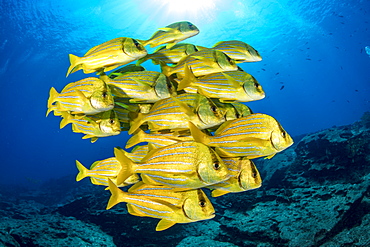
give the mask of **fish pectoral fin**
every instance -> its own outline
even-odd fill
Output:
[[[231,86],[231,87],[236,88],[240,88],[241,86],[239,82],[235,80],[236,79],[231,76],[223,72],[221,72],[226,79],[227,79]]]
[[[163,220],[160,220],[156,227],[156,231],[162,231],[167,229],[171,227],[177,223],[166,219],[161,219]]]
[[[151,88],[153,85],[154,84],[147,83],[143,81],[138,80],[137,78],[132,77],[129,79],[131,79],[136,82],[139,86],[147,87]]]
[[[273,155],[270,155],[264,158],[265,159],[271,159],[274,155],[275,157],[275,154],[271,154]]]
[[[176,31],[178,30],[174,28],[164,27],[162,28],[158,28],[158,30],[166,32],[175,31]]]
[[[135,110],[134,107],[128,105],[120,102],[114,102],[115,104],[131,112],[136,112],[136,108]]]
[[[213,190],[211,194],[213,198],[214,197],[218,197],[224,195],[231,192],[223,190],[218,189],[214,189],[216,190]]]
[[[166,49],[171,49],[175,44],[176,46],[177,42],[171,42],[173,43],[169,43],[166,45]]]
[[[188,105],[182,102],[178,99],[174,97],[170,97],[180,106],[181,111],[183,111],[190,119],[194,119],[196,116],[196,115]]]

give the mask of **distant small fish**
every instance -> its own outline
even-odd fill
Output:
[[[340,66],[341,70],[343,70],[343,68],[344,67]]]
[[[306,58],[306,60],[312,60],[310,58]]]
[[[263,71],[267,71],[263,68],[262,69]]]
[[[284,89],[285,86],[283,85],[280,89],[280,90]]]
[[[278,72],[274,75],[279,75],[279,72]]]
[[[359,92],[357,89],[354,91]]]

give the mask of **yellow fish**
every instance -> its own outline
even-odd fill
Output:
[[[197,125],[199,128],[203,129],[218,125],[224,122],[225,120],[216,105],[204,96],[197,94],[188,94],[186,93],[158,101],[153,105],[149,113],[139,113],[135,120],[133,121],[130,130],[127,132],[130,134],[134,133],[143,123],[147,123],[151,131],[170,129],[188,129],[188,121],[190,121]]]
[[[128,192],[124,192],[121,190],[110,181],[109,183],[109,187],[111,194],[107,207],[108,209],[121,202],[126,202],[128,211],[132,215],[143,217],[149,217],[161,219],[156,227],[156,231],[166,230],[177,223],[187,223],[210,219],[215,216],[215,211],[210,201],[201,189],[184,191],[179,192],[170,187],[150,185],[140,182],[131,187]]]
[[[266,96],[261,86],[254,77],[249,74],[245,72],[239,71],[235,71],[223,72],[215,73],[196,78],[190,71],[190,70],[187,66],[185,69],[185,76],[180,82],[178,86],[178,90],[181,90],[185,88],[190,87],[195,88],[197,92],[210,98],[217,98],[221,101],[233,101],[248,102],[262,99]]]
[[[95,161],[91,166],[89,170],[81,164],[77,159],[76,161],[76,165],[79,171],[75,181],[79,181],[87,177],[91,177],[91,182],[96,185],[108,186],[108,178],[115,182],[118,174],[121,169],[121,165],[115,157],[111,157],[100,161]],[[137,174],[133,174],[133,175],[126,179],[123,183],[118,185],[120,187],[126,186],[135,183],[139,181],[139,177]]]
[[[131,98],[130,102],[153,103],[161,99],[167,98],[176,95],[176,90],[170,80],[163,74],[159,72],[153,71],[141,71],[137,72],[132,72],[118,77],[114,79],[110,79],[108,76],[104,75],[99,77],[109,85],[114,95],[120,97],[127,98]]]
[[[173,23],[163,28],[159,28],[159,30],[152,35],[150,39],[146,40],[139,40],[144,46],[149,45],[151,46],[149,47],[155,47],[163,44],[167,44],[168,49],[175,45],[177,43],[181,41],[196,35],[199,33],[199,29],[193,24],[187,21],[181,21],[183,22],[179,22]]]
[[[74,55],[70,54],[69,55],[70,62],[71,64],[67,72],[67,76],[70,74],[82,69],[86,73],[90,73],[104,71],[104,72],[112,70],[120,66],[124,65],[141,58],[147,55],[147,51],[137,40],[130,38],[124,37],[116,38],[99,45],[92,48],[82,57],[78,57]]]
[[[84,139],[91,138],[92,143],[96,141],[100,137],[105,137],[120,134],[121,130],[120,123],[118,119],[117,114],[113,110],[89,116],[83,116],[85,115],[80,116],[76,115],[74,116],[67,112],[62,113],[63,119],[60,127],[62,128],[69,123],[72,123],[72,128],[73,132],[78,133],[82,133],[86,135],[81,138]]]
[[[233,59],[238,63],[245,62],[255,62],[260,61],[263,59],[262,58],[258,52],[258,51],[253,48],[253,47],[249,45],[244,42],[236,40],[231,40],[229,41],[223,41],[219,42],[213,46],[213,49],[215,49],[223,52]]]
[[[212,149],[203,144],[195,142],[181,142],[152,150],[138,163],[131,161],[120,149],[115,149],[115,155],[122,165],[122,169],[116,182],[120,183],[130,176],[135,173],[140,173],[143,181],[146,183],[156,185],[164,185],[183,189],[188,188],[192,189],[199,188],[226,180],[229,176],[227,169],[222,160]]]
[[[49,94],[47,115],[53,110],[57,115],[61,115],[58,112],[68,111],[74,114],[79,114],[79,113],[88,115],[106,111],[113,109],[114,105],[113,97],[109,88],[103,81],[97,78],[93,77],[89,77],[66,85],[63,90],[59,93],[52,87]],[[54,101],[58,103],[53,105]]]
[[[159,64],[160,62],[168,64],[173,64],[178,63],[181,59],[202,49],[201,47],[192,44],[184,43],[178,43],[169,49],[164,46],[161,47],[157,49],[154,53],[146,55],[146,56],[142,58],[137,61],[137,64],[140,64],[150,59],[152,60],[154,64]]]
[[[204,49],[187,56],[180,60],[177,65],[172,67],[161,63],[162,73],[168,76],[176,73],[178,78],[185,78],[185,67],[189,67],[190,71],[197,77],[219,72],[234,71],[238,69],[237,64],[236,66],[235,61],[228,57],[227,55],[220,51],[212,49]]]
[[[262,181],[259,173],[254,163],[250,160],[245,157],[240,157],[236,158],[223,158],[223,160],[228,169],[231,176],[228,180],[206,187],[212,190],[212,196],[215,197],[221,196],[228,193],[232,193],[241,192],[258,188],[262,185]]]
[[[195,141],[201,142],[211,147],[215,147],[215,151],[222,157],[240,157],[244,156],[250,159],[267,156],[267,158],[272,158],[277,153],[287,148],[293,144],[293,140],[290,136],[274,118],[265,114],[256,113],[234,120],[228,121],[221,125],[214,134],[214,136],[207,135],[202,132],[191,123],[188,124]]]
[[[175,135],[174,133],[146,133],[142,130],[141,129],[133,135],[127,142],[125,148],[129,148],[139,143],[144,142],[152,143],[156,149],[157,148],[158,148],[169,145],[179,142],[184,141],[192,141],[193,137],[188,135],[184,136]]]
[[[116,78],[124,75],[128,73],[141,71],[145,71],[145,68],[142,66],[134,64],[129,64],[127,65],[122,67],[116,70],[115,70],[109,74],[109,78],[111,79],[115,79]]]

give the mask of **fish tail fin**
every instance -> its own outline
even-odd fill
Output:
[[[162,61],[158,60],[159,64],[161,67],[161,71],[164,75],[168,77],[172,74],[173,74],[172,71],[172,67],[167,65],[167,64]]]
[[[78,63],[78,62],[80,58],[78,56],[71,54],[69,54],[69,56],[70,64],[71,64],[67,72],[66,77],[68,77],[68,75],[80,69],[81,67]]]
[[[111,179],[108,179],[108,183],[110,192],[111,192],[111,196],[109,200],[106,208],[107,210],[111,208],[117,204],[121,202],[123,202],[123,200],[122,200],[125,196],[125,192],[118,188],[117,185],[112,182]]]
[[[78,175],[76,177],[76,181],[79,181],[83,179],[89,175],[87,174],[89,170],[85,167],[77,160],[76,161],[76,166],[79,171]]]
[[[189,127],[191,134],[196,142],[198,142],[202,143],[206,145],[209,144],[210,141],[209,136],[204,133],[197,127],[191,122],[189,122]]]
[[[144,46],[146,46],[149,42],[148,41],[150,40],[146,40],[134,39],[143,45]]]
[[[128,140],[126,144],[125,148],[129,148],[135,145],[144,141],[145,136],[145,132],[143,130],[139,129],[139,131]]]
[[[62,119],[60,123],[60,129],[64,128],[66,125],[72,122],[72,115],[68,112],[61,112],[61,115]]]
[[[51,88],[49,92],[49,97],[47,105],[48,109],[49,108],[47,112],[47,113],[46,117],[52,110],[52,106],[54,105],[51,105],[55,102],[56,98],[60,95],[59,94],[54,87],[51,87]]]
[[[190,66],[185,65],[184,73],[185,75],[183,79],[179,82],[177,90],[179,91],[187,87],[194,86],[195,81],[196,83],[196,78],[189,67]]]
[[[117,180],[116,182],[118,185],[121,184],[129,177],[133,174],[132,169],[132,167],[135,163],[129,158],[125,155],[124,151],[120,148],[115,147],[114,149],[114,153],[117,160],[119,161],[121,168],[117,176]]]
[[[133,133],[145,122],[143,118],[144,118],[144,113],[138,113],[136,118],[131,122],[131,125],[129,130],[128,133],[129,134],[131,135]]]

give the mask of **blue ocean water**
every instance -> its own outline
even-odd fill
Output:
[[[49,88],[54,87],[59,91],[68,83],[87,77],[80,70],[66,78],[65,74],[69,66],[68,53],[81,56],[90,48],[116,37],[149,38],[154,31],[173,22],[187,20],[195,24],[200,30],[200,34],[185,41],[204,46],[211,46],[219,41],[236,39],[244,41],[258,50],[264,59],[260,62],[240,65],[243,69],[254,76],[262,85],[266,93],[266,99],[248,104],[254,111],[269,114],[276,118],[293,137],[337,125],[349,124],[359,119],[364,112],[370,110],[370,58],[364,47],[370,46],[370,0],[346,1],[312,0],[308,1],[298,0],[294,1],[282,0],[249,1],[245,0],[186,1],[185,5],[173,5],[182,1],[148,0],[106,1],[86,0],[74,1],[36,0],[5,0],[0,2],[0,75],[2,79],[0,85],[1,94],[0,101],[2,111],[1,132],[1,164],[0,183],[29,184],[76,173],[75,160],[79,160],[87,166],[96,160],[113,156],[113,146],[123,147],[129,136],[125,133],[107,138],[101,138],[95,143],[81,139],[82,135],[73,133],[69,128],[59,129],[60,117],[45,117]],[[159,68],[149,62],[145,64],[147,70]]]

